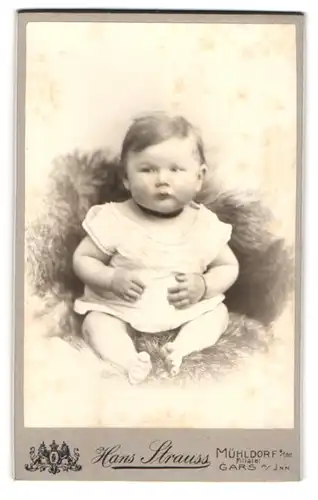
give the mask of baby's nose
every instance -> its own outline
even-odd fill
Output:
[[[156,181],[156,186],[165,185],[169,184],[169,176],[167,172],[163,171],[159,171],[157,174]]]

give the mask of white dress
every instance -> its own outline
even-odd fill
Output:
[[[102,297],[93,292],[89,287],[85,286],[84,295],[75,301],[74,310],[82,315],[90,311],[98,311],[110,314],[128,323],[137,331],[152,333],[164,332],[176,328],[213,309],[224,300],[224,294],[203,300],[184,309],[177,309],[167,301],[167,288],[177,284],[175,277],[176,273],[204,273],[228,242],[230,238],[232,227],[220,221],[215,214],[202,205],[192,204],[185,216],[181,215],[167,223],[164,219],[139,221],[128,216],[125,203],[109,203],[93,206],[88,212],[83,224],[84,229],[100,250],[110,257],[108,265],[112,267],[133,270],[140,276],[146,286],[141,298],[132,304],[108,292]]]

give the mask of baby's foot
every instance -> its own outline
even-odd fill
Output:
[[[131,384],[136,384],[140,383],[146,379],[152,367],[150,357],[147,352],[141,352],[137,354],[135,361],[129,366],[128,372],[128,377]]]
[[[182,362],[182,357],[177,351],[171,341],[163,346],[162,351],[164,358],[169,370],[170,374],[173,376],[177,375],[180,370],[180,369]]]

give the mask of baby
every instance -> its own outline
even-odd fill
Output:
[[[231,226],[220,221],[214,213],[194,201],[202,186],[206,167],[202,140],[191,124],[182,117],[170,117],[163,113],[156,113],[135,120],[127,132],[122,146],[121,163],[124,171],[123,182],[131,197],[127,201],[93,206],[88,212],[83,223],[86,235],[75,251],[73,259],[74,271],[85,285],[84,295],[75,301],[74,309],[78,314],[86,315],[83,322],[83,336],[99,356],[123,369],[131,383],[139,383],[146,379],[151,369],[150,355],[145,352],[138,353],[128,332],[128,326],[137,332],[161,333],[180,328],[175,340],[164,345],[162,353],[172,375],[177,374],[185,356],[214,345],[228,325],[228,311],[223,302],[225,293],[238,277],[238,262],[228,244],[231,234]]]

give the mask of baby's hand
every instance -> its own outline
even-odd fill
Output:
[[[134,302],[138,300],[141,296],[144,290],[145,286],[138,276],[134,272],[126,270],[116,270],[112,279],[111,284],[111,289],[114,294],[123,299],[129,302]]]
[[[205,293],[205,283],[204,279],[202,275],[196,274],[182,274],[180,273],[176,275],[176,280],[178,284],[172,287],[168,288],[168,300],[170,304],[177,308],[184,308],[196,303],[200,301]]]

